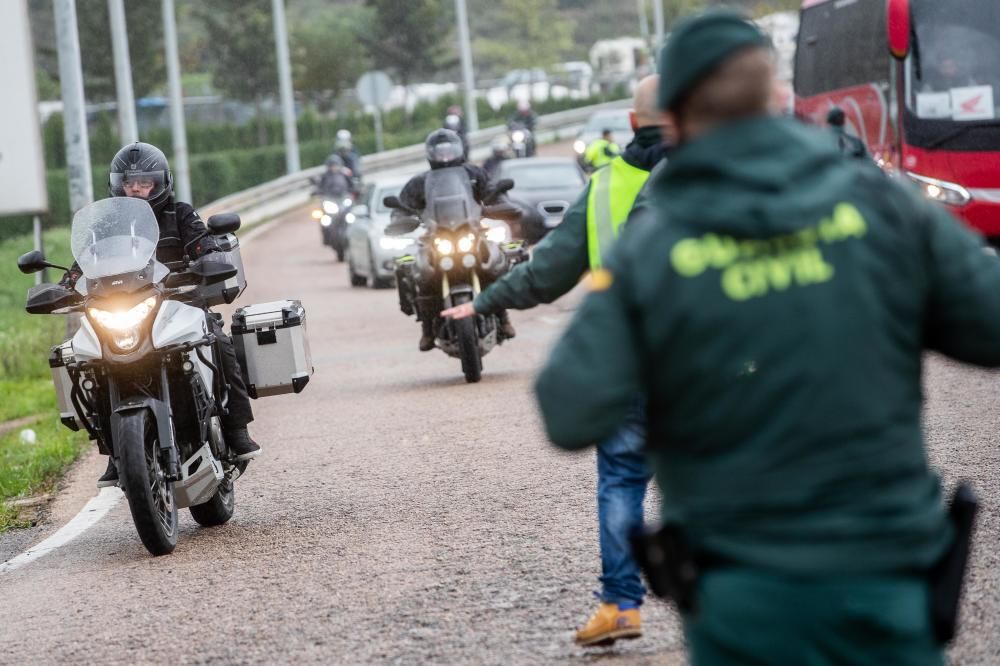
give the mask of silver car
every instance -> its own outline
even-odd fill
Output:
[[[394,284],[396,259],[411,253],[416,248],[416,237],[421,234],[419,230],[403,236],[391,237],[384,235],[384,229],[389,224],[392,211],[383,204],[383,199],[388,196],[398,196],[406,180],[381,182],[365,187],[360,203],[353,208],[355,220],[348,230],[348,267],[351,286],[369,286],[373,288],[387,288]]]

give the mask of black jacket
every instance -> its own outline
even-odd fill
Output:
[[[426,203],[424,191],[424,183],[426,172],[425,172],[411,178],[406,184],[399,195],[399,200],[404,206],[412,211],[420,212],[426,208]],[[473,196],[481,205],[484,199],[489,193],[489,177],[483,169],[471,164],[465,163],[461,165],[466,171],[469,176],[472,186]]]

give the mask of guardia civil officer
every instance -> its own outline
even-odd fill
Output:
[[[534,250],[531,261],[519,265],[480,294],[473,302],[444,311],[443,315],[458,318],[499,312],[509,308],[526,309],[542,303],[549,303],[570,291],[587,271],[599,271],[652,168],[663,159],[668,149],[664,141],[664,116],[656,106],[658,76],[645,77],[636,88],[631,119],[636,136],[623,153],[593,175],[592,180],[561,221]],[[651,475],[642,452],[645,442],[645,418],[638,393],[633,407],[625,417],[616,432],[600,442],[597,455],[598,485],[598,518],[602,567],[600,605],[575,638],[580,645],[605,645],[620,638],[634,638],[642,634],[639,608],[645,595],[638,568],[629,550],[629,533],[642,524],[644,495]],[[608,341],[613,346],[621,341]]]
[[[766,114],[773,65],[765,36],[736,14],[716,12],[678,24],[662,52],[659,103],[676,121],[680,142],[666,166],[648,181],[649,206],[625,228],[603,272],[537,381],[537,394],[549,436],[563,449],[583,448],[616,432],[638,392],[648,396],[649,448],[669,530],[671,558],[655,572],[668,574],[681,606],[692,664],[942,664],[942,651],[929,608],[943,582],[936,572],[957,541],[943,506],[939,478],[929,469],[921,429],[921,366],[927,348],[980,366],[1000,366],[1000,261],[984,253],[981,240],[915,191],[844,159],[828,132]]]

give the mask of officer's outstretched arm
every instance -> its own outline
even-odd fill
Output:
[[[628,271],[616,272],[615,266],[629,266],[617,260],[620,243],[609,262],[609,268],[591,276],[593,291],[586,299],[566,332],[553,351],[536,384],[536,393],[549,437],[558,447],[576,449],[595,444],[614,433],[643,389],[640,371],[640,347],[638,339],[638,315],[631,302]]]
[[[984,249],[981,239],[966,229],[946,212],[935,207],[929,213],[926,228],[929,286],[926,332],[927,346],[961,361],[986,366],[1000,366],[1000,258]]]

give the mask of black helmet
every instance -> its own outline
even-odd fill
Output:
[[[464,146],[460,137],[455,131],[448,129],[438,129],[429,134],[425,143],[427,159],[433,169],[461,165],[465,160]]]
[[[842,108],[834,106],[829,109],[827,116],[827,121],[830,126],[837,127],[844,127],[846,120],[846,115]]]
[[[109,194],[114,197],[127,196],[125,189],[127,183],[138,180],[148,181],[152,187],[145,198],[155,212],[159,212],[172,194],[172,177],[166,157],[160,149],[148,143],[135,142],[120,149],[111,162],[109,174]]]

